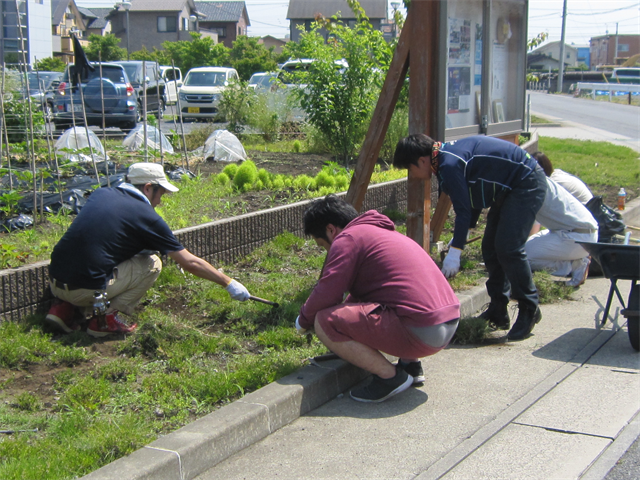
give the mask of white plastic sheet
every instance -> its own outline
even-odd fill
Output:
[[[147,124],[147,148],[160,151],[160,145],[162,145],[163,152],[173,154],[174,150],[167,137],[154,126]],[[123,141],[123,145],[130,150],[135,151],[140,150],[144,148],[144,124],[140,123],[129,133]]]
[[[55,143],[55,151],[59,157],[74,162],[92,162],[91,154],[62,152],[63,148],[77,150],[87,148],[91,146],[96,161],[101,161],[108,160],[104,147],[97,136],[92,130],[88,130],[83,126],[76,126],[65,131]]]
[[[239,139],[229,131],[225,130],[215,130],[207,139],[205,143],[203,156],[206,161],[232,162],[243,161],[247,158],[246,153]]]

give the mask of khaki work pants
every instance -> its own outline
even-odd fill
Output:
[[[158,256],[141,254],[133,257],[114,268],[113,277],[107,284],[107,299],[111,302],[107,312],[119,311],[131,316],[135,307],[146,293],[153,285],[162,270],[162,262]],[[70,290],[59,288],[50,283],[51,290],[54,296],[81,308],[86,316],[92,315],[95,289],[84,289]]]

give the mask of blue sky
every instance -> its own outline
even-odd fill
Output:
[[[640,34],[640,0],[568,0],[568,9],[566,39],[567,43],[588,44],[590,37],[608,33],[615,34],[617,25],[620,34]],[[245,0],[250,20],[249,35],[254,36],[270,35],[281,38],[289,33],[289,23],[286,17],[289,2],[285,0]],[[529,0],[529,39],[542,32],[549,32],[549,41],[560,40],[561,36],[563,0]],[[79,5],[89,7],[108,7],[113,5],[114,1],[96,0],[76,0]]]

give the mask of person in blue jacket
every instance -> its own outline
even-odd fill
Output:
[[[448,253],[443,262],[442,272],[448,277],[454,276],[460,269],[460,256],[466,242],[468,230],[477,219],[482,209],[490,207],[482,243],[482,254],[489,276],[486,287],[491,300],[489,307],[481,316],[486,319],[496,328],[508,330],[511,324],[507,309],[510,297],[518,301],[519,311],[516,321],[508,334],[508,340],[521,340],[528,337],[542,316],[538,306],[538,295],[524,247],[537,213],[544,201],[546,190],[545,173],[534,158],[521,148],[507,141],[485,136],[473,136],[446,143],[437,142],[423,134],[413,134],[399,141],[395,151],[393,163],[395,167],[408,169],[414,177],[426,179],[432,173],[437,176],[440,187],[451,199],[456,216],[453,239]]]

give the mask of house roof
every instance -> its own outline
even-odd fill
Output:
[[[198,11],[207,17],[200,17],[200,21],[209,22],[237,22],[243,15],[246,11],[246,6],[245,1],[196,1],[195,3]]]
[[[352,11],[345,0],[290,0],[287,15],[287,19],[313,19],[317,14],[321,14],[326,17],[330,17],[341,11],[341,18],[355,18]],[[387,0],[361,0],[360,4],[370,19],[387,18]]]
[[[65,12],[71,0],[52,0],[51,3],[52,25],[59,25],[62,21]]]
[[[87,23],[87,29],[103,29],[108,25],[109,21],[107,17],[113,10],[113,8],[93,8],[89,9],[87,8],[79,7],[79,11],[89,19]]]
[[[184,7],[187,3],[191,8],[195,9],[195,5],[193,0],[129,0],[131,4],[130,12],[155,11],[181,11]]]

